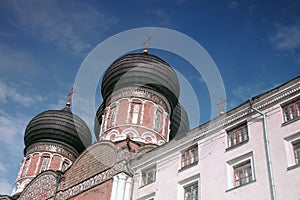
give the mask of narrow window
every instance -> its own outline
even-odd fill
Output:
[[[191,147],[183,152],[182,151],[181,158],[181,168],[185,167],[197,162],[198,160],[198,147],[199,146],[195,145]]]
[[[142,171],[142,185],[146,185],[151,183],[155,181],[156,171],[156,166],[155,166],[153,167],[152,167]]]
[[[62,172],[66,171],[67,167],[68,169],[68,164],[65,160],[62,165],[62,167],[61,171],[64,171]]]
[[[139,109],[139,105],[137,104],[135,104],[133,109],[132,122],[133,124],[137,124],[138,120]]]
[[[298,166],[300,163],[300,141],[294,144],[293,145],[294,152],[295,158],[295,162]]]
[[[198,200],[198,182],[197,182],[195,183],[194,183],[190,185],[184,187],[184,200]]]
[[[111,128],[114,124],[116,119],[116,107],[113,107],[111,110],[110,125]]]
[[[41,170],[40,171],[42,172],[46,170],[46,166],[48,161],[48,158],[44,158],[42,162]]]
[[[161,117],[161,113],[159,112],[156,113],[155,122],[155,130],[159,130],[160,128]]]
[[[234,169],[234,186],[237,187],[243,185],[252,181],[253,180],[252,176],[251,163],[251,161],[249,160],[243,163],[233,167]]]
[[[290,103],[282,107],[284,117],[284,121],[286,122],[297,118],[300,117],[300,100],[296,100],[296,101]]]
[[[233,129],[228,131],[227,135],[227,139],[228,147],[231,147],[240,143],[248,140],[248,135],[247,124],[243,124]]]

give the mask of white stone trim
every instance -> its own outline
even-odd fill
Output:
[[[189,185],[197,182],[198,186],[198,199],[202,199],[200,197],[200,174],[195,174],[197,175],[194,175],[178,182],[177,187],[177,200],[184,200],[184,188]]]

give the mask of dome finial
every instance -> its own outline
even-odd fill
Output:
[[[66,107],[70,107],[71,106],[71,102],[74,91],[73,88],[72,88],[68,95],[68,98],[66,103]]]
[[[220,102],[216,104],[219,106],[220,110],[220,115],[225,114],[224,107],[224,103],[228,102],[227,101],[221,97],[220,100]]]
[[[145,42],[144,43],[145,48],[144,48],[143,52],[144,54],[148,54],[148,52],[149,40],[153,37],[150,35],[149,34],[146,38]]]

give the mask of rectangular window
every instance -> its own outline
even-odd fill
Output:
[[[155,124],[155,130],[159,130],[160,128],[161,117],[161,113],[159,112],[156,113]]]
[[[298,142],[293,144],[293,146],[295,157],[295,162],[298,166],[300,163],[300,141]]]
[[[140,106],[137,104],[135,104],[133,108],[132,122],[133,124],[137,124],[138,121],[139,109]]]
[[[194,183],[190,185],[184,187],[184,200],[198,200],[198,182],[197,182],[195,183]]]
[[[282,107],[283,111],[284,118],[284,122],[286,122],[297,118],[300,117],[300,100],[297,100],[293,102],[286,105]]]
[[[46,170],[46,166],[48,161],[48,158],[44,158],[42,162],[41,170],[40,171],[42,172]]]
[[[233,129],[228,131],[227,134],[227,139],[228,147],[231,147],[240,143],[248,140],[248,134],[247,125],[246,123],[244,124],[239,126]]]
[[[156,166],[152,167],[142,171],[142,185],[146,185],[151,183],[154,182],[155,182],[156,172]]]
[[[111,128],[114,124],[116,119],[116,107],[113,107],[111,110],[110,125]]]
[[[246,161],[238,165],[233,167],[234,169],[234,186],[237,187],[243,185],[252,181],[253,180],[252,176],[251,161],[249,160]]]
[[[191,147],[183,152],[182,151],[181,158],[181,168],[185,167],[197,162],[198,160],[198,145],[195,145]]]

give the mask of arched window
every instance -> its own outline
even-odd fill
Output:
[[[48,157],[44,157],[42,161],[42,163],[40,171],[41,172],[45,171],[46,169],[49,158]]]
[[[156,112],[155,121],[155,125],[154,123],[155,127],[155,131],[156,129],[158,131],[160,129],[160,125],[162,113],[159,111]]]
[[[111,128],[114,124],[116,119],[116,107],[114,107],[111,109],[110,122],[110,126]]]
[[[140,105],[139,104],[135,104],[133,108],[132,122],[133,124],[137,124],[138,120],[139,111]]]

